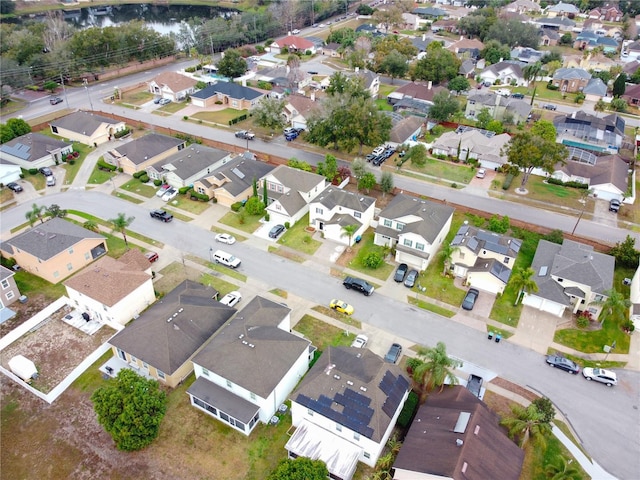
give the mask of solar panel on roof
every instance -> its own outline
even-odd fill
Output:
[[[460,245],[462,242],[464,238],[464,235],[457,233],[451,243],[451,245]]]
[[[485,245],[485,249],[492,251],[497,253],[504,254],[508,253],[508,247],[494,242],[486,242]]]
[[[478,245],[478,241],[475,237],[471,237],[468,242],[467,245],[471,250],[475,250],[476,249]]]
[[[517,239],[513,239],[511,242],[510,246],[513,251],[517,253],[518,253],[522,245],[522,241],[521,241]]]
[[[407,379],[403,376],[399,376],[396,382],[397,385],[404,391],[406,391],[410,385]]]
[[[499,237],[498,235],[488,232],[480,230],[476,233],[475,237],[476,237],[481,240],[491,242],[495,242]]]
[[[469,226],[468,225],[464,225],[460,227],[457,233],[462,235],[466,234],[469,230]]]
[[[380,383],[379,388],[387,395],[390,393],[393,388],[393,384],[395,383],[396,377],[390,372],[392,371],[387,370]]]
[[[318,403],[324,406],[331,406],[332,402],[332,399],[324,395],[320,395],[320,396],[317,401],[318,401]]]

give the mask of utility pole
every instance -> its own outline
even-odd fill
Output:
[[[88,86],[88,82],[86,78],[84,80],[84,87],[86,91],[87,95],[90,105],[92,111],[94,110],[91,98],[89,93]]]
[[[68,99],[66,92],[66,90],[64,80],[62,73],[60,73],[60,82],[62,86],[63,91],[63,95],[65,99],[65,104],[66,102],[67,109],[70,109]]]

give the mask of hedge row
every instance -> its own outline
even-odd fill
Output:
[[[504,190],[508,190],[510,187],[512,182],[515,177],[514,175],[510,173],[509,175],[508,173],[502,186],[503,191]]]
[[[116,170],[118,168],[114,165],[112,165],[106,162],[102,159],[100,159],[99,161],[98,159],[97,165],[100,169],[112,171],[112,172]]]
[[[573,181],[563,182],[562,180],[552,177],[548,177],[547,180],[548,183],[551,184],[574,188],[581,189],[588,189],[589,185],[581,182]]]

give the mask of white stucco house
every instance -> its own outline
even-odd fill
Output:
[[[379,215],[378,224],[375,230],[374,244],[379,245],[386,245],[396,250],[395,259],[397,263],[405,263],[423,272],[431,262],[450,229],[454,210],[452,207],[406,195],[399,193]]]
[[[374,217],[375,209],[375,199],[361,194],[345,191],[334,186],[328,186],[309,206],[309,225],[324,233],[324,238],[343,244],[348,245],[350,240],[352,245],[356,238],[364,233],[369,227]],[[357,227],[354,234],[350,237],[344,233],[343,227],[347,225],[353,225]]]
[[[268,423],[307,371],[313,350],[309,341],[291,333],[290,308],[257,295],[203,347],[192,359],[196,380],[187,391],[193,406],[248,436],[259,422]]]

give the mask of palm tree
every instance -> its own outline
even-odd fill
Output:
[[[623,294],[614,289],[610,289],[604,293],[608,297],[604,300],[591,302],[602,307],[600,315],[602,325],[606,319],[613,318],[623,320],[625,319],[631,305],[630,300],[624,297]]]
[[[118,213],[118,216],[114,219],[109,219],[109,221],[113,227],[112,231],[116,231],[120,232],[123,236],[124,241],[127,248],[128,248],[128,243],[126,235],[126,230],[128,226],[132,223],[135,217],[126,217],[125,213]]]
[[[34,203],[31,210],[25,213],[25,217],[29,222],[31,227],[32,227],[36,219],[39,219],[41,223],[44,223],[43,214],[44,207],[38,205]]]
[[[604,112],[607,106],[605,102],[601,99],[599,99],[593,107],[595,112]]]
[[[413,375],[413,379],[420,388],[420,402],[423,403],[426,398],[426,393],[436,387],[440,387],[440,392],[444,387],[445,380],[449,380],[450,384],[454,385],[458,383],[457,377],[453,373],[453,369],[462,366],[462,362],[448,356],[446,352],[446,345],[442,342],[438,342],[435,348],[431,348],[419,347],[417,355],[422,362],[414,368]]]
[[[542,69],[542,65],[541,62],[536,62],[523,68],[523,72],[524,78],[527,82],[531,80],[535,83],[536,80]]]
[[[453,254],[459,251],[459,247],[451,245],[452,244],[448,243],[444,244],[438,254],[443,260],[444,264],[443,275],[445,275],[450,267]]]
[[[352,238],[355,233],[358,229],[358,226],[353,224],[348,224],[350,225],[346,225],[342,226],[342,231],[341,236],[348,236],[348,250],[352,249],[351,248],[352,242]]]
[[[579,469],[571,465],[571,460],[567,461],[563,456],[559,455],[555,457],[553,462],[548,464],[545,469],[548,478],[552,480],[582,480]]]
[[[514,306],[518,305],[524,293],[534,292],[538,292],[538,285],[532,277],[536,272],[531,268],[517,268],[510,277],[510,283],[519,291],[515,301]]]
[[[527,407],[512,404],[511,409],[513,415],[503,418],[500,423],[507,427],[510,438],[518,437],[519,441],[519,446],[523,449],[530,437],[544,450],[546,446],[545,435],[551,434],[551,425],[545,421],[545,417],[543,413],[539,412],[535,405],[531,404]]]

